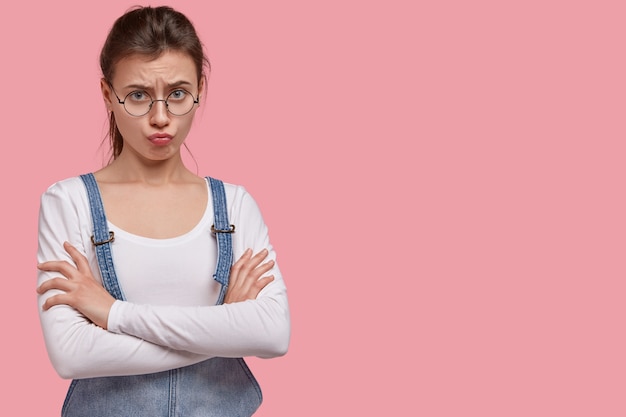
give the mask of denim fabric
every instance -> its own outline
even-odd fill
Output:
[[[240,417],[252,415],[262,403],[262,394],[259,385],[242,358],[214,358],[191,366],[163,372],[144,375],[92,378],[72,380],[62,410],[62,417],[213,417]],[[88,192],[94,225],[94,239],[100,267],[105,287],[115,298],[124,299],[114,271],[109,243],[98,244],[109,239],[108,228],[97,184],[92,174],[81,175]],[[215,214],[215,225],[219,254],[214,278],[222,284],[222,294],[218,303],[222,302],[232,261],[232,243],[230,233],[219,232],[229,229],[224,189],[221,181],[209,178]]]
[[[222,303],[227,290],[230,270],[233,260],[232,250],[231,225],[229,225],[228,218],[226,198],[224,188],[222,181],[208,177],[212,194],[212,198],[214,207],[214,228],[217,241],[218,252],[219,254],[214,279],[221,284],[221,288],[217,303],[218,304]]]
[[[87,189],[89,197],[90,207],[94,229],[92,237],[96,252],[100,271],[102,276],[103,285],[114,298],[121,300],[125,299],[118,283],[113,264],[110,243],[110,234],[100,194],[95,177],[91,174],[80,175]]]
[[[105,377],[73,380],[63,406],[62,417],[232,417],[251,416],[260,406],[262,399],[260,388],[242,358],[214,358],[195,365],[168,371],[144,375],[116,377]]]

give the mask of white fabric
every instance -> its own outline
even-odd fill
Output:
[[[38,302],[43,333],[50,360],[61,377],[79,378],[150,373],[190,365],[211,357],[280,356],[286,352],[290,335],[290,319],[285,285],[277,265],[269,273],[276,278],[252,301],[215,306],[219,288],[213,277],[217,255],[215,240],[209,229],[213,223],[213,210],[210,201],[204,216],[192,231],[173,239],[151,239],[130,234],[109,223],[115,234],[112,251],[116,272],[127,301],[116,301],[109,314],[108,331],[96,326],[71,307],[57,306],[42,312],[41,305],[54,291],[38,296]],[[73,262],[62,246],[65,240],[77,247],[88,259],[94,276],[101,282],[96,256],[91,240],[92,228],[87,193],[80,178],[74,177],[55,183],[42,195],[40,208],[38,261],[65,260]],[[266,226],[256,203],[243,187],[224,183],[229,211],[229,222],[237,226],[233,237],[234,261],[249,247],[256,253],[265,247],[270,251],[268,259],[276,260],[276,255],[270,243]],[[38,284],[60,275],[39,271]]]

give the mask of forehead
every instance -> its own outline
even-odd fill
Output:
[[[189,55],[185,53],[177,51],[168,51],[155,58],[137,54],[126,57],[117,62],[115,66],[114,76],[112,82],[123,87],[127,85],[144,85],[148,87],[157,87],[162,84],[166,85],[183,82],[187,82],[192,85],[198,85],[198,78],[195,63]]]

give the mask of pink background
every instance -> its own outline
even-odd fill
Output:
[[[245,185],[262,207],[288,285],[293,317],[293,336],[289,355],[272,361],[249,360],[264,389],[265,401],[258,416],[383,415],[438,416],[625,416],[626,378],[624,316],[626,221],[624,138],[626,8],[621,1],[432,1],[280,0],[223,2],[190,0],[170,2],[193,19],[207,47],[214,68],[207,97],[189,142],[201,173]],[[58,416],[68,382],[58,378],[47,360],[37,317],[34,288],[38,198],[54,181],[99,168],[105,159],[99,145],[104,135],[105,112],[99,93],[97,55],[111,22],[135,2],[125,1],[90,2],[61,0],[54,2],[13,2],[4,8],[0,27],[2,147],[2,280],[0,366],[3,372],[2,415]]]

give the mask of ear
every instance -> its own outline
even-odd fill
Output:
[[[111,88],[108,82],[103,78],[100,81],[101,86],[101,90],[104,101],[108,111],[112,111],[112,102],[113,104],[112,93]]]
[[[201,101],[203,94],[205,86],[205,77],[201,77],[199,81],[198,88],[198,101]]]

